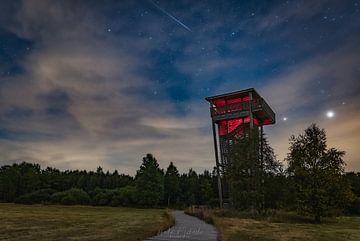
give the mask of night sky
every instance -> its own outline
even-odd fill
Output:
[[[360,1],[195,1],[191,0],[75,1],[27,1],[1,0],[0,8],[0,165],[23,161],[33,162],[62,169],[81,169],[94,170],[100,165],[105,169],[134,174],[146,153],[153,153],[163,169],[172,160],[182,173],[192,167],[195,171],[211,170],[215,163],[208,103],[203,99],[208,96],[254,87],[266,100],[277,115],[277,123],[264,129],[279,159],[283,160],[287,152],[289,135],[299,133],[313,122],[327,130],[329,146],[346,151],[347,171],[360,171]]]

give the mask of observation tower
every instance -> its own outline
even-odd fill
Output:
[[[268,104],[266,102],[257,92],[254,88],[252,88],[243,90],[204,98],[210,103],[210,112],[212,120],[212,126],[214,142],[215,155],[217,170],[220,207],[223,207],[223,198],[224,194],[222,186],[222,181],[226,167],[230,161],[229,152],[231,145],[241,138],[248,138],[251,130],[256,130],[260,137],[260,153],[262,153],[263,127],[265,125],[270,125],[275,123],[275,114]]]

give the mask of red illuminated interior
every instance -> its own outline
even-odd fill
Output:
[[[242,125],[250,123],[250,117],[243,117],[245,118],[241,118],[229,120],[224,120],[219,122],[219,135],[222,136],[228,134],[240,134],[238,133],[232,133],[235,131]],[[259,122],[254,116],[253,121],[254,125],[259,126]]]
[[[220,121],[218,125],[219,131],[219,135],[222,136],[229,134],[235,135],[239,134],[241,135],[244,129],[240,127],[250,123],[250,116],[245,117],[228,120],[224,120]],[[232,98],[222,98],[216,99],[211,101],[215,107],[219,107],[218,112],[216,113],[222,114],[226,112],[240,111],[239,107],[231,107],[225,108],[220,108],[225,105],[239,103],[243,102],[247,102],[250,100],[249,96],[240,97],[239,96]],[[263,120],[262,124],[264,125],[273,124],[272,119],[266,118],[265,113],[258,113],[258,117]],[[260,124],[259,120],[254,116],[253,119],[253,125],[259,126]]]

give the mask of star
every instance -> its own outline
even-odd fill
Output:
[[[287,117],[283,117],[283,121],[287,121]]]
[[[326,116],[331,119],[332,118],[336,115],[335,114],[333,111],[329,110],[328,112],[327,110]]]

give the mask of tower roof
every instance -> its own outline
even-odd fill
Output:
[[[205,99],[210,102],[212,100],[224,98],[226,99],[228,98],[239,97],[247,95],[250,91],[251,92],[256,96],[253,97],[260,97],[260,96],[254,88],[250,88],[248,89],[241,90],[239,91],[231,92],[223,94],[207,97]]]

